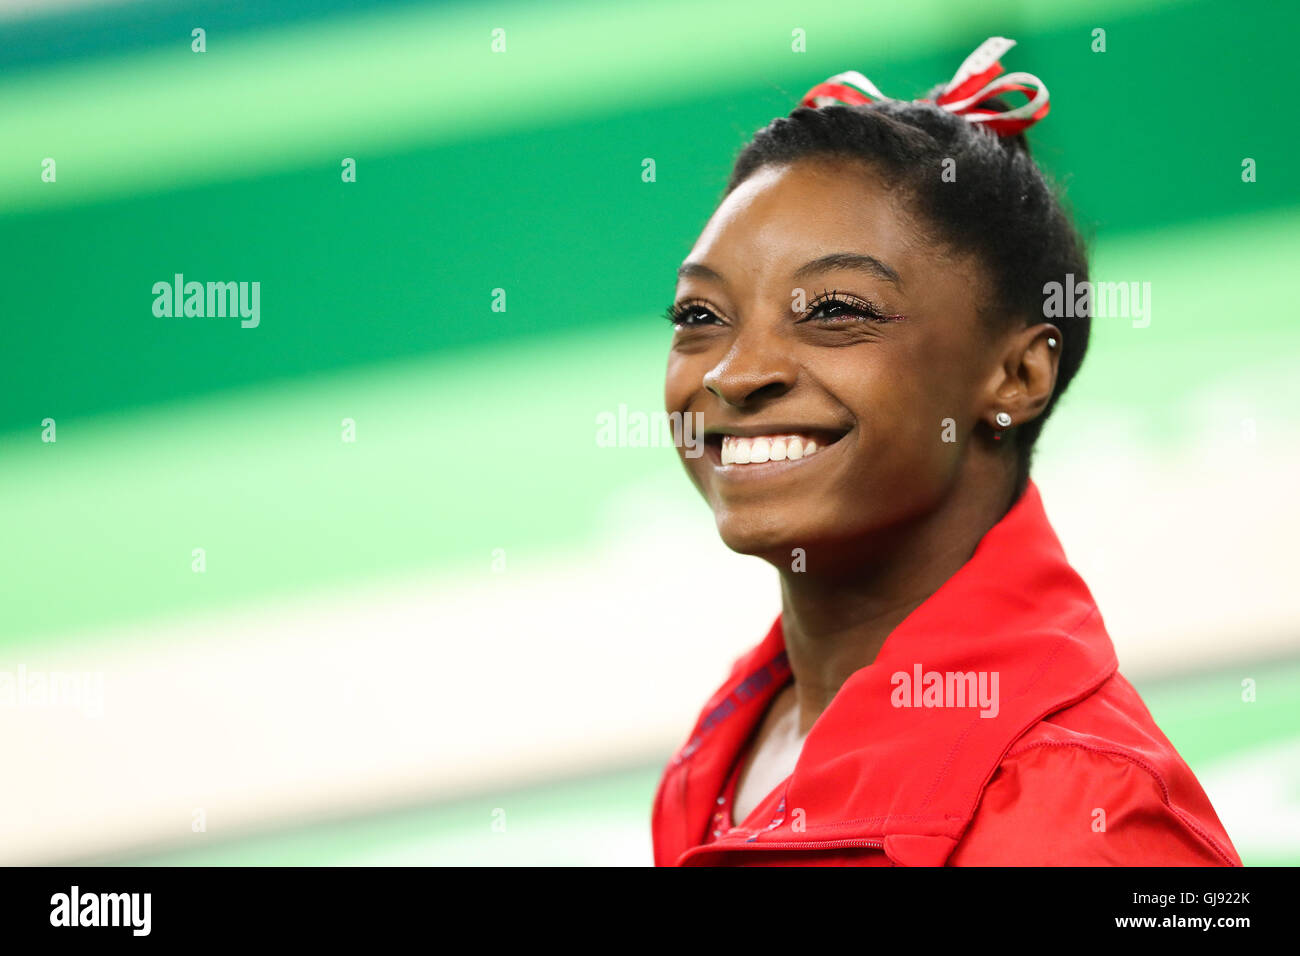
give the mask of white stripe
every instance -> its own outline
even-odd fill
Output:
[[[862,91],[877,99],[889,99],[871,81],[858,71],[845,71],[830,78],[825,82],[843,84],[856,86]]]
[[[1001,76],[988,84],[975,94],[963,100],[944,104],[942,108],[956,114],[967,107],[975,105],[995,94],[998,89],[1012,84],[1031,85],[1038,87],[1034,95],[1026,104],[991,116],[977,115],[966,115],[965,118],[972,122],[984,122],[1001,119],[1019,119],[1032,117],[1043,104],[1048,101],[1049,94],[1045,84],[1037,77],[1022,71]]]
[[[944,88],[943,92],[955,89],[969,78],[986,70],[999,60],[1006,52],[1016,45],[1016,41],[1001,37],[990,37],[979,46],[963,62],[948,84]]]

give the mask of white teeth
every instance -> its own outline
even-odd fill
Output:
[[[721,465],[755,464],[784,461],[797,461],[817,453],[820,447],[814,439],[800,435],[782,435],[743,437],[724,435],[721,445]]]

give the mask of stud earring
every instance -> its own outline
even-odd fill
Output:
[[[1056,338],[1052,337],[1048,337],[1047,342],[1048,346],[1053,349],[1057,347],[1057,342]]]
[[[996,414],[995,419],[997,425],[1001,428],[1005,428],[1011,425],[1012,421],[1010,414],[1004,411],[1001,411]]]

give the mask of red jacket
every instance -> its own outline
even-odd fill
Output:
[[[892,632],[873,663],[853,673],[810,729],[793,773],[736,828],[705,846],[706,829],[730,768],[789,673],[779,616],[761,644],[737,660],[727,681],[708,702],[687,742],[669,762],[656,792],[652,820],[655,865],[1238,865],[1240,860],[1200,785],[1117,667],[1115,652],[1089,589],[1069,564],[1047,519],[1037,487],[1031,481],[1021,499],[983,538],[969,561]],[[960,680],[945,675],[973,673],[984,677],[985,707],[957,696]]]

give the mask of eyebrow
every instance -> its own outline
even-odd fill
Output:
[[[858,253],[838,252],[825,255],[804,264],[792,274],[795,280],[802,280],[823,271],[835,269],[858,269],[890,282],[901,288],[902,280],[896,271],[884,262],[871,255]],[[725,281],[721,275],[710,267],[699,262],[686,261],[677,269],[678,279],[689,278],[713,279],[720,282]]]
[[[834,269],[856,269],[867,272],[892,283],[901,288],[902,280],[896,271],[884,262],[871,255],[846,252],[838,252],[826,255],[813,260],[800,267],[793,275],[796,280],[807,278],[819,272]]]
[[[699,278],[716,280],[720,282],[724,281],[721,275],[711,268],[699,262],[686,261],[678,268],[677,273],[678,279],[689,278]]]

